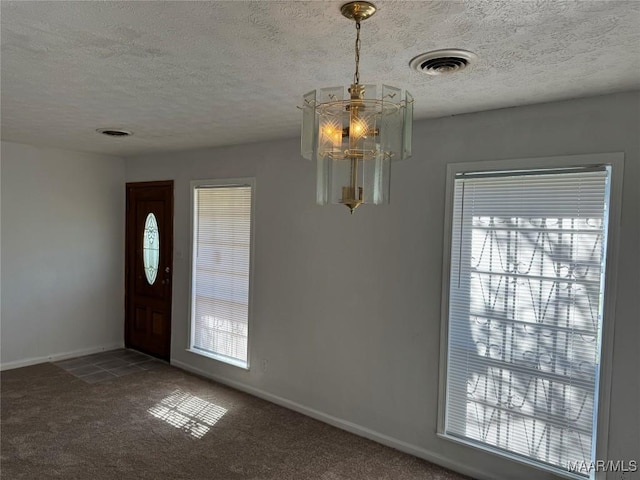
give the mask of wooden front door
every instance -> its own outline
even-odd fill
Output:
[[[166,360],[170,359],[171,319],[173,231],[173,181],[128,183],[126,195],[126,248],[125,271],[126,278],[125,317],[125,346],[132,348]]]

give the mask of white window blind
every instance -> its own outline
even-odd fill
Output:
[[[460,174],[455,178],[451,254],[445,420],[445,435],[547,468],[566,471],[573,462],[594,461],[607,225],[609,170],[603,167],[562,171],[503,172],[492,174]],[[586,471],[575,474],[589,476]]]
[[[249,307],[249,282],[251,249],[252,189],[251,185],[201,185],[194,188],[193,276],[192,281],[192,349],[213,355],[218,359],[246,367],[247,361]]]

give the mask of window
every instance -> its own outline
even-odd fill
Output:
[[[244,368],[248,368],[248,342],[250,307],[250,280],[251,264],[253,179],[193,183],[193,219],[191,325],[191,351],[205,355]]]
[[[149,213],[146,218],[145,223],[145,227],[143,233],[143,263],[145,275],[147,282],[151,285],[153,285],[156,279],[158,270],[160,249],[159,248],[160,239],[157,221],[155,216],[153,213]]]
[[[572,465],[588,465],[596,459],[596,434],[601,363],[605,274],[611,175],[611,166],[577,168],[470,172],[454,167],[450,173],[453,189],[448,264],[445,278],[443,363],[446,370],[441,387],[440,434],[450,439],[481,448],[539,467],[578,478],[589,478],[587,470],[572,469]]]

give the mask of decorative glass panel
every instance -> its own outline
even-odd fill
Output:
[[[326,105],[319,110],[316,118],[319,123],[318,134],[318,143],[317,150],[318,156],[326,157],[324,156],[334,157],[342,151],[343,137],[343,128],[348,126],[348,113],[345,120],[345,111],[341,102],[344,97],[344,87],[333,87],[321,89],[319,93],[319,102]]]
[[[143,234],[143,264],[146,278],[149,284],[153,285],[156,280],[159,262],[159,243],[160,243],[158,226],[155,215],[153,213],[149,213],[145,221],[145,226]]]
[[[413,114],[413,106],[414,100],[412,96],[409,92],[406,92],[405,97],[405,107],[404,116],[405,114],[403,137],[403,150],[401,158],[403,160],[412,157],[412,134],[413,126],[412,128]]]
[[[315,156],[316,149],[317,129],[317,120],[315,111],[316,103],[316,91],[314,90],[303,96],[303,103],[302,108],[303,116],[301,140],[301,154],[305,159],[310,160]]]
[[[335,167],[333,158],[341,157],[348,144],[343,137],[343,128],[349,126],[348,115],[341,103],[345,95],[344,86],[324,88],[320,90],[318,101],[327,105],[318,112],[317,119],[319,126],[317,157],[317,204],[324,205],[334,200],[331,193],[335,190],[332,181]],[[333,203],[337,203],[336,199]]]
[[[326,157],[318,157],[317,162],[317,195],[316,199],[318,205],[326,205],[329,201],[329,180],[331,177],[331,166],[332,162],[330,158]]]
[[[402,102],[401,89],[386,85],[382,85],[382,110],[380,130],[380,148],[385,153],[393,160],[400,160],[402,155],[403,137],[403,112],[401,108]]]
[[[391,161],[389,157],[383,154],[379,154],[372,160],[364,163],[365,177],[365,186],[367,191],[371,192],[370,196],[365,198],[375,205],[383,204],[388,204],[390,201],[390,179]]]
[[[319,91],[318,103],[340,102],[344,99],[345,95],[345,87],[341,86],[337,86],[333,87],[329,87],[321,89]]]

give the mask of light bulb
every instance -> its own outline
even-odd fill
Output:
[[[351,137],[352,135],[354,139],[358,139],[367,136],[369,130],[367,120],[361,117],[359,117],[351,120],[349,132]]]
[[[334,147],[340,147],[342,140],[342,131],[341,127],[335,119],[333,120],[328,120],[323,123],[320,130],[321,136],[325,142],[329,143]]]

